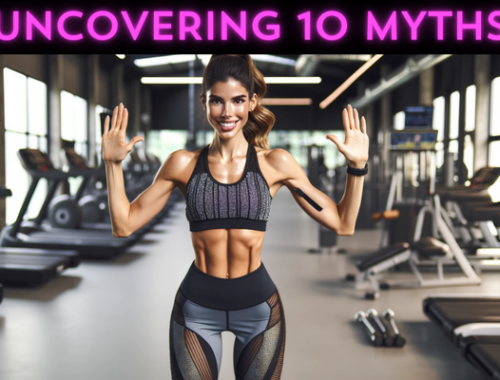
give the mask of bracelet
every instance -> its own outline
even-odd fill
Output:
[[[347,173],[350,174],[357,176],[363,176],[367,174],[368,172],[368,164],[367,162],[365,166],[363,169],[359,169],[353,168],[348,165],[347,168]]]

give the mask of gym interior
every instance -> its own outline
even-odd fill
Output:
[[[280,291],[286,320],[286,343],[282,379],[395,379],[462,380],[500,378],[500,99],[500,55],[289,55],[252,55],[255,65],[265,76],[269,89],[262,102],[277,118],[269,137],[270,147],[286,149],[303,168],[312,184],[337,202],[342,198],[347,175],[345,158],[325,135],[332,134],[344,139],[341,111],[350,103],[366,120],[371,149],[356,228],[353,236],[339,236],[315,222],[297,204],[285,186],[274,197],[261,259]],[[170,379],[169,322],[177,289],[194,258],[183,196],[176,190],[156,218],[125,239],[112,236],[101,145],[104,119],[121,102],[130,110],[127,137],[144,136],[123,162],[127,198],[131,202],[153,183],[161,164],[179,148],[193,151],[211,143],[214,133],[200,105],[201,77],[210,55],[0,55],[0,282],[0,380]],[[219,379],[234,379],[232,359],[233,334],[223,331],[223,358]]]

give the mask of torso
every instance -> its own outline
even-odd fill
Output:
[[[260,265],[261,250],[266,232],[246,229],[212,229],[203,231],[191,232],[191,237],[195,254],[195,265],[202,271],[210,275],[221,278],[235,278],[243,276],[257,269]],[[218,183],[231,184],[237,181],[242,177],[246,161],[246,155],[234,159],[230,164],[224,164],[209,155],[208,159],[209,169],[212,176]],[[270,194],[273,198],[281,186],[279,175],[268,163],[267,156],[271,151],[255,147],[261,172],[269,188]],[[189,165],[186,169],[184,177],[176,184],[185,198],[186,196],[186,187],[202,149],[193,152],[186,152],[189,156]]]

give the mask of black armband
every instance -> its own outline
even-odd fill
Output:
[[[304,193],[300,188],[294,188],[295,192],[301,197],[305,199],[308,203],[318,211],[322,211],[323,208],[321,207]]]

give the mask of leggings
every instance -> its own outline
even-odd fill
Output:
[[[206,274],[197,268],[193,261],[176,295],[170,322],[170,366],[173,380],[217,380],[219,375],[222,355],[221,331],[231,331],[236,337],[234,348],[233,361],[236,380],[280,380],[282,370],[285,344],[285,322],[282,304],[278,291],[262,263],[258,269],[244,276],[233,279],[223,279]]]

